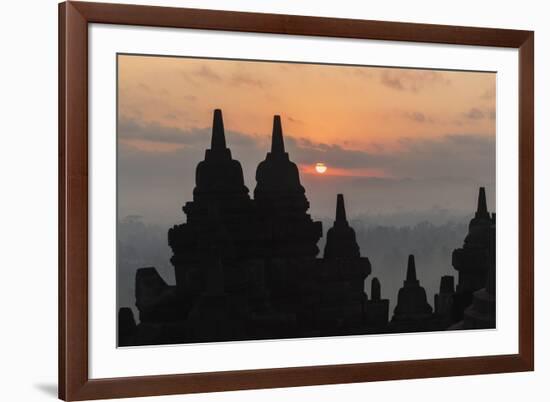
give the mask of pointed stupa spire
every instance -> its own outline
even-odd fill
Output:
[[[222,113],[221,109],[215,109],[214,111],[212,131],[211,146],[211,151],[221,150],[226,150],[226,145],[224,129]]]
[[[336,213],[334,224],[327,232],[327,238],[325,246],[324,257],[327,258],[341,258],[360,257],[360,251],[356,239],[355,231],[352,228],[347,221],[343,194],[337,194]]]
[[[410,254],[408,258],[407,274],[406,278],[406,282],[417,282],[416,272],[414,255]]]
[[[371,300],[374,301],[379,301],[381,297],[381,288],[379,280],[376,277],[372,279],[371,284]]]
[[[478,202],[476,214],[476,217],[489,217],[487,207],[485,189],[484,187],[480,187],[479,190],[478,198]]]
[[[273,154],[284,154],[285,152],[283,136],[282,130],[281,119],[279,115],[275,115],[273,121],[272,139],[271,152]]]
[[[407,275],[403,286],[398,293],[398,297],[397,306],[395,307],[392,322],[407,321],[413,321],[419,323],[419,320],[429,320],[432,313],[432,307],[428,304],[425,290],[419,283],[416,274],[415,262],[414,255],[410,254],[408,258]]]
[[[336,215],[335,222],[343,223],[347,223],[347,221],[345,207],[343,194],[337,194]]]

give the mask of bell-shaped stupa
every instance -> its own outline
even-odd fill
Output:
[[[490,251],[490,240],[491,226],[495,224],[494,214],[492,217],[488,211],[486,199],[485,188],[480,186],[478,195],[477,208],[475,215],[469,224],[468,233],[464,241],[463,247],[453,251],[452,258],[452,265],[458,271],[459,277],[453,304],[453,320],[456,322],[462,320],[464,310],[471,304],[473,292],[485,287],[490,265],[491,252]]]
[[[248,194],[248,189],[244,183],[242,168],[240,162],[232,158],[230,150],[227,146],[221,109],[214,110],[210,149],[206,150],[204,160],[197,165],[195,176],[196,181],[193,193],[193,200],[186,203],[183,208],[187,222],[172,227],[168,234],[169,245],[173,252],[171,261],[175,268],[177,289],[179,294],[184,300],[183,305],[188,306],[188,301],[205,291],[206,273],[204,267],[210,263],[208,258],[217,257],[224,267],[238,260],[253,258],[257,253],[253,203]]]
[[[318,253],[317,243],[322,235],[322,227],[321,222],[314,222],[308,213],[309,203],[305,195],[305,188],[301,185],[298,167],[290,159],[285,149],[280,116],[276,115],[273,121],[271,151],[267,153],[265,160],[258,165],[256,172],[257,185],[254,191],[254,199],[258,214],[260,227],[263,228],[262,238],[264,242],[263,252],[265,256],[292,257],[315,257]]]
[[[420,321],[431,318],[432,310],[431,306],[427,303],[427,299],[425,290],[419,283],[416,274],[415,260],[413,255],[409,255],[408,260],[407,272],[406,279],[403,286],[399,291],[398,296],[398,301],[394,311],[392,322],[407,321]]]
[[[204,201],[212,201],[221,202],[233,199],[249,199],[248,190],[244,183],[242,167],[239,161],[232,159],[231,152],[226,143],[222,112],[219,108],[214,111],[211,141],[211,147],[205,151],[205,159],[199,163],[196,169],[196,185],[193,192],[193,200],[197,202]]]
[[[370,299],[366,302],[365,311],[365,320],[367,327],[372,329],[375,332],[379,332],[384,330],[388,323],[389,303],[389,299],[381,299],[381,286],[379,281],[376,277],[371,280],[371,290]]]
[[[490,227],[494,223],[488,211],[486,201],[485,188],[481,187],[479,191],[477,205],[477,210],[474,217],[469,224],[469,229],[462,248],[454,250],[452,258],[453,267],[459,272],[459,276],[457,292],[472,292],[484,287],[489,267],[489,257],[488,253],[490,238]]]
[[[324,251],[324,258],[355,258],[360,256],[360,251],[356,239],[356,235],[354,230],[349,224],[347,220],[343,194],[337,194],[336,213],[334,224],[327,232],[327,239]]]

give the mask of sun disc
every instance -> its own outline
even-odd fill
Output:
[[[323,163],[316,163],[315,168],[316,171],[321,174],[325,173],[327,169],[327,166]]]

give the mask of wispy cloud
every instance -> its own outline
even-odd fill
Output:
[[[139,83],[138,86],[138,88],[146,92],[151,92],[151,87],[144,83]]]
[[[264,88],[267,84],[265,82],[259,79],[253,77],[244,73],[240,72],[232,75],[230,81],[231,84],[237,86],[247,86],[260,88]]]
[[[405,112],[401,115],[405,118],[411,121],[418,123],[429,123],[427,124],[435,123],[435,119],[433,117],[429,116],[422,112],[416,111],[408,111],[410,112]]]
[[[450,80],[437,71],[425,70],[392,69],[386,69],[381,71],[380,76],[380,82],[385,86],[389,88],[401,91],[406,91],[417,92],[434,85],[450,85]]]
[[[388,71],[384,71],[381,76],[381,83],[386,86],[393,89],[400,90],[404,90],[405,86],[401,79]]]
[[[290,122],[290,123],[299,124],[304,124],[304,122],[302,120],[294,118],[290,116],[286,116],[286,120]]]
[[[464,116],[468,119],[475,120],[479,120],[485,118],[485,113],[480,109],[476,107],[471,108],[471,109],[464,113]]]
[[[495,120],[496,116],[496,111],[494,107],[485,108],[481,107],[473,107],[466,112],[462,114],[462,117],[467,120],[473,121],[487,119],[491,120]]]
[[[118,138],[124,144],[131,146],[135,146],[142,151],[149,152],[167,152],[173,146],[172,150],[175,151],[185,147],[200,149],[206,149],[210,144],[211,127],[189,129],[183,130],[177,127],[171,127],[159,124],[158,122],[144,122],[133,119],[123,118],[119,121],[118,130]],[[254,147],[257,142],[257,136],[244,134],[226,129],[226,137],[233,145],[242,146],[250,146]]]
[[[222,77],[212,69],[209,67],[204,65],[199,68],[200,69],[193,71],[196,76],[210,81],[219,82],[222,80]]]

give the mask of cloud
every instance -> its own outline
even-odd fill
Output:
[[[389,71],[384,71],[382,74],[381,79],[381,83],[386,86],[392,88],[392,89],[403,90],[405,89],[404,84],[403,84],[401,79],[392,74],[391,75]]]
[[[303,124],[305,123],[301,120],[294,118],[290,116],[286,116],[286,121],[287,119],[290,123],[299,124]]]
[[[294,162],[305,165],[323,162],[330,166],[341,168],[353,169],[375,167],[377,156],[364,151],[350,150],[335,144],[316,143],[304,138],[296,138],[285,136],[285,142],[287,150]]]
[[[203,65],[198,69],[194,71],[194,75],[207,80],[215,82],[220,82],[222,79],[220,75],[214,71],[209,67]]]
[[[144,91],[150,93],[151,91],[151,87],[144,83],[139,83],[138,86],[140,89]]]
[[[476,107],[474,107],[465,113],[464,112],[464,116],[468,119],[473,120],[479,120],[485,118],[485,114],[483,111]]]
[[[147,123],[127,118],[123,118],[119,120],[118,131],[118,138],[125,144],[131,146],[133,141],[145,141],[153,144],[158,143],[175,145],[174,150],[178,149],[184,146],[192,148],[204,149],[209,146],[211,131],[211,127],[185,130],[175,127],[170,127],[162,125],[157,122],[151,122]],[[258,140],[256,136],[241,133],[229,130],[226,130],[226,136],[232,145],[243,146],[254,146]],[[150,152],[154,152],[159,149],[155,147],[151,147]],[[138,147],[143,151],[147,151],[147,147]]]
[[[231,84],[235,86],[247,86],[251,87],[264,88],[267,84],[261,80],[253,78],[246,74],[241,72],[232,75],[230,81]]]
[[[428,123],[430,124],[436,122],[433,118],[428,116],[424,113],[416,111],[413,111],[409,112],[405,112],[402,114],[404,118],[417,123]]]
[[[495,138],[486,135],[452,134],[439,139],[421,139],[405,138],[400,141],[403,148],[400,152],[392,156],[391,161],[384,161],[385,166],[393,176],[400,177],[425,178],[438,178],[458,180],[479,180],[483,182],[493,182],[495,177],[496,159],[496,147]]]
[[[154,142],[158,142],[174,144],[191,145],[204,142],[207,133],[206,129],[184,130],[174,127],[170,127],[164,126],[156,122],[146,123],[138,121],[134,119],[125,118],[121,118],[118,125],[118,138],[122,140],[144,140]]]
[[[382,85],[395,90],[404,91],[418,92],[429,86],[438,85],[449,85],[450,81],[437,71],[425,70],[392,69],[385,69],[381,71],[380,78]]]
[[[374,152],[346,149],[337,144],[314,143],[308,139],[285,137],[287,147],[292,159],[299,164],[312,164],[320,161],[336,168],[353,170],[368,169],[377,169],[384,172],[386,176],[397,178],[417,178],[442,177],[447,178],[480,177],[487,179],[494,177],[495,161],[495,138],[483,135],[451,134],[437,139],[423,139],[404,137],[399,141],[400,150]]]
[[[194,70],[180,70],[179,73],[187,83],[192,85],[196,87],[200,87],[202,85],[206,82],[218,84],[223,81],[221,76],[216,72],[212,69],[206,65],[202,65]]]
[[[205,82],[229,86],[240,87],[242,86],[247,87],[264,88],[268,86],[268,82],[255,78],[250,74],[240,71],[234,73],[229,75],[223,74],[225,75],[220,74],[215,70],[205,65],[203,65],[198,68],[190,72],[186,71],[182,71],[181,73],[188,82],[195,86],[200,86]],[[194,95],[190,97],[185,97],[186,100],[193,101],[197,99]]]
[[[461,120],[472,121],[477,121],[487,119],[491,120],[495,120],[496,116],[496,112],[495,107],[484,108],[482,107],[473,107],[462,114],[461,119],[457,121],[461,123]]]
[[[471,124],[479,122],[486,120],[496,120],[496,111],[494,106],[488,107],[479,106],[475,106],[462,113],[458,114],[453,123],[457,126],[462,126]]]

